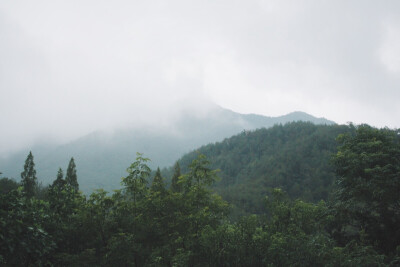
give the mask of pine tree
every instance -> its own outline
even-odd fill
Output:
[[[78,191],[79,189],[79,185],[77,179],[76,167],[73,156],[70,161],[68,166],[65,180],[67,184],[71,186],[75,191]]]
[[[153,192],[161,192],[161,193],[165,191],[165,187],[163,179],[161,175],[160,169],[158,167],[150,189]]]
[[[27,197],[30,198],[34,196],[37,188],[38,187],[36,174],[35,165],[33,160],[33,156],[31,150],[29,154],[30,155],[28,155],[24,165],[24,170],[21,174],[21,184],[23,188],[23,190]]]
[[[61,168],[60,167],[57,174],[56,181],[55,179],[52,185],[52,188],[56,188],[61,189],[66,183],[66,182],[63,178],[63,172]]]
[[[181,187],[178,183],[179,177],[181,176],[181,172],[179,163],[177,161],[174,166],[174,172],[171,183],[171,188],[172,192],[181,192]]]

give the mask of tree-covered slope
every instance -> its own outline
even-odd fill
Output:
[[[276,187],[264,196],[264,211],[247,216],[237,216],[235,221],[229,221],[230,204],[208,188],[217,180],[217,171],[210,168],[210,162],[204,155],[200,155],[184,168],[188,171],[182,174],[179,164],[175,165],[171,186],[166,186],[159,169],[153,176],[147,159],[138,153],[136,161],[130,164],[122,181],[123,189],[108,193],[101,189],[86,197],[77,191],[68,171],[64,180],[61,169],[51,186],[45,190],[38,188],[37,182],[16,184],[6,178],[0,178],[0,185],[6,185],[9,189],[0,192],[0,266],[191,266],[195,267],[204,266],[349,266],[400,266],[400,208],[399,204],[400,180],[400,130],[378,129],[366,125],[343,127],[347,133],[337,135],[338,149],[332,157],[332,164],[335,169],[337,187],[330,202],[309,203],[301,200],[291,200],[284,190]],[[341,129],[335,128],[311,127],[307,124],[293,123],[282,127],[278,126],[266,132],[274,132],[277,128],[283,138],[271,138],[274,142],[289,143],[296,138],[294,132],[300,132],[300,142],[308,143],[306,136],[315,137],[324,134],[330,140],[328,132]],[[35,165],[31,153],[25,161],[25,180],[35,180]],[[321,143],[315,138],[316,147],[321,149]],[[314,156],[308,156],[307,160],[315,160]],[[74,168],[71,159],[70,170]]]
[[[263,205],[263,199],[272,188],[279,187],[286,191],[291,198],[295,199],[299,198],[308,201],[316,202],[322,199],[326,200],[331,192],[335,178],[331,160],[332,155],[336,152],[337,146],[336,138],[339,134],[355,130],[351,127],[334,125],[316,125],[308,122],[293,122],[282,125],[277,125],[268,129],[260,129],[252,131],[246,131],[217,143],[204,146],[186,155],[179,160],[181,166],[186,166],[200,153],[206,155],[212,163],[212,168],[220,169],[221,180],[216,184],[215,189],[229,202],[243,210],[250,212],[260,212]]]
[[[203,113],[188,110],[168,126],[158,126],[143,128],[131,125],[107,133],[100,131],[87,135],[67,144],[56,146],[31,147],[5,159],[0,158],[0,170],[5,176],[19,180],[25,158],[31,149],[35,157],[38,181],[47,184],[55,178],[59,167],[65,169],[71,157],[74,157],[80,182],[80,188],[86,193],[90,193],[93,189],[100,188],[111,190],[120,187],[121,178],[125,173],[125,169],[134,158],[137,152],[141,152],[153,160],[148,165],[153,168],[170,166],[181,156],[202,145],[222,140],[242,131],[264,127],[270,127],[277,123],[300,120],[326,124],[333,124],[333,122],[325,119],[317,118],[302,112],[295,112],[281,117],[269,117],[251,114],[241,114],[216,106]]]

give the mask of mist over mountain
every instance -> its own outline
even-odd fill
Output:
[[[126,174],[125,169],[136,159],[136,152],[144,153],[144,156],[151,159],[149,165],[153,168],[170,166],[183,155],[200,146],[219,141],[243,131],[272,126],[276,124],[282,124],[292,121],[307,121],[317,124],[333,124],[335,123],[323,118],[316,118],[304,112],[294,112],[280,117],[269,117],[253,114],[240,114],[215,105],[204,112],[195,112],[189,109],[180,116],[170,125],[164,125],[149,127],[135,127],[135,125],[128,125],[111,131],[99,130],[62,145],[43,144],[28,148],[0,160],[0,170],[4,176],[14,178],[19,181],[26,155],[32,150],[34,157],[39,181],[46,185],[55,179],[58,167],[66,169],[69,159],[74,156],[77,167],[80,188],[87,193],[97,188],[102,188],[109,190],[118,188],[122,177]]]

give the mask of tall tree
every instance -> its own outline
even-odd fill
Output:
[[[75,191],[78,191],[79,189],[79,185],[77,179],[76,165],[75,164],[73,156],[70,161],[68,166],[65,180],[67,184],[71,186]]]
[[[57,174],[56,181],[55,179],[52,185],[52,188],[56,188],[61,189],[59,188],[65,187],[63,186],[67,183],[66,182],[63,178],[63,172],[61,168],[60,167]]]
[[[24,166],[24,170],[21,174],[21,184],[23,188],[23,190],[27,197],[30,198],[34,196],[37,188],[38,187],[36,173],[34,161],[34,159],[31,151],[30,151],[25,162]]]
[[[337,218],[342,218],[342,233],[345,238],[356,237],[374,246],[380,251],[387,254],[393,252],[400,243],[400,234],[399,229],[400,219],[400,137],[397,132],[387,129],[376,129],[366,125],[357,126],[356,135],[345,134],[337,137],[341,145],[334,159],[338,181],[338,189],[336,193],[336,210],[338,214]]]
[[[137,199],[144,196],[147,190],[147,180],[151,173],[151,169],[146,164],[150,159],[143,157],[141,153],[137,153],[136,161],[131,164],[129,168],[127,168],[128,176],[123,178],[121,183],[125,186],[126,192],[132,196],[135,203]]]
[[[146,158],[145,159],[141,153],[136,153],[137,157],[135,162],[134,162],[127,168],[128,176],[122,178],[121,184],[124,185],[124,193],[129,201],[130,211],[130,216],[134,216],[130,220],[130,226],[132,230],[133,238],[130,243],[133,244],[138,241],[141,232],[139,228],[143,226],[143,223],[140,223],[140,219],[142,214],[143,203],[148,192],[147,180],[151,174],[151,170],[146,163],[151,159]],[[140,263],[141,253],[137,250],[133,252],[133,256],[134,266],[140,266],[139,261]]]
[[[153,192],[158,192],[162,193],[165,192],[165,187],[163,179],[161,175],[160,169],[158,167],[157,170],[152,182],[150,190]]]
[[[181,192],[181,187],[179,183],[178,183],[180,175],[181,177],[181,172],[179,162],[176,162],[174,166],[174,173],[171,182],[171,191],[174,192]]]

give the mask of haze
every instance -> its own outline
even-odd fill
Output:
[[[379,127],[400,127],[400,1],[394,1],[136,1],[71,1],[0,1],[0,154],[8,153],[40,141],[64,142],[99,129],[110,129],[127,126],[168,126],[181,112],[189,109],[205,113],[213,103],[243,113],[257,113],[273,117],[298,110],[341,123],[366,123]]]

